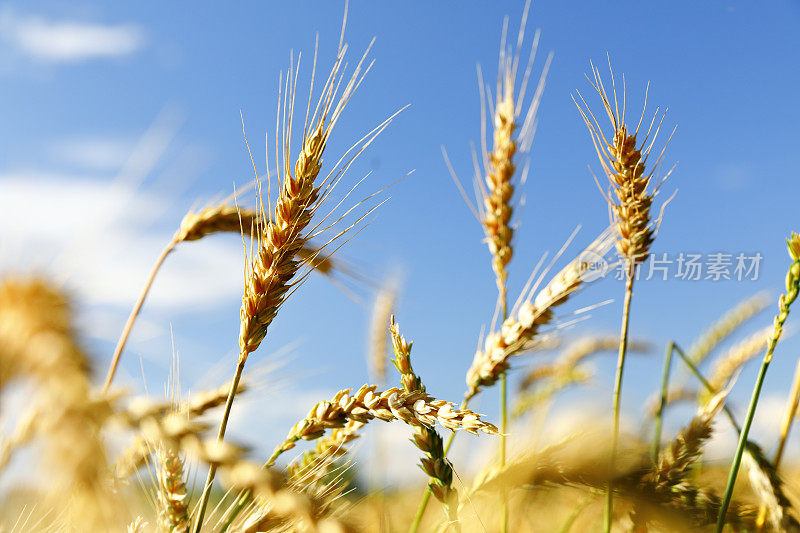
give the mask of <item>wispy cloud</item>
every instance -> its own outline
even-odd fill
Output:
[[[50,151],[57,161],[82,169],[102,171],[115,171],[120,169],[129,158],[134,148],[135,143],[129,140],[102,138],[90,138],[75,138],[58,141],[52,145]]]
[[[72,20],[52,20],[39,16],[18,14],[9,9],[0,12],[0,31],[7,45],[28,56],[51,63],[73,63],[100,58],[113,58],[132,54],[142,48],[145,42],[145,35],[140,27],[132,24],[110,25]]]

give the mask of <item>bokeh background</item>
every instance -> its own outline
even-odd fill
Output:
[[[0,4],[0,267],[4,273],[38,271],[55,277],[69,289],[78,304],[80,331],[96,362],[98,380],[104,375],[116,338],[156,256],[189,208],[226,196],[254,179],[242,129],[243,122],[260,173],[265,169],[265,133],[273,147],[279,74],[301,53],[300,95],[306,94],[317,35],[320,71],[326,72],[335,57],[344,9],[343,2],[95,2],[27,1]],[[542,29],[534,76],[550,51],[554,54],[540,111],[527,183],[518,189],[517,231],[509,294],[516,296],[544,251],[555,252],[578,225],[582,227],[567,257],[592,240],[608,221],[607,209],[591,175],[600,172],[590,138],[571,97],[579,89],[600,109],[585,77],[591,60],[605,70],[609,54],[616,73],[627,77],[629,111],[637,116],[649,81],[649,109],[668,108],[661,139],[678,126],[664,159],[667,168],[678,165],[658,196],[661,201],[678,191],[666,210],[654,253],[761,253],[759,279],[718,281],[650,280],[636,285],[631,336],[652,342],[653,353],[630,358],[623,391],[624,416],[631,431],[639,431],[644,402],[660,383],[663,348],[670,339],[688,346],[711,322],[738,302],[764,289],[777,299],[788,263],[783,239],[800,228],[798,127],[800,112],[794,93],[800,82],[800,5],[796,2],[600,2],[537,0],[530,11],[526,44]],[[250,359],[260,387],[235,405],[230,435],[263,455],[311,405],[345,387],[356,387],[369,380],[366,358],[369,321],[376,286],[395,279],[400,287],[397,315],[406,336],[414,340],[414,366],[434,395],[458,402],[481,329],[491,322],[496,290],[480,228],[449,178],[440,147],[445,147],[459,177],[469,185],[472,178],[470,143],[480,142],[480,116],[476,64],[493,83],[504,16],[515,36],[524,7],[520,1],[378,3],[351,1],[346,32],[351,66],[375,36],[375,65],[334,132],[326,160],[331,163],[356,140],[402,106],[409,105],[351,170],[339,193],[371,170],[352,198],[359,200],[415,172],[377,197],[387,199],[361,232],[335,255],[358,273],[358,279],[339,277],[339,285],[313,275],[280,312],[260,350]],[[174,353],[180,357],[180,381],[185,392],[199,390],[226,381],[235,364],[242,279],[243,242],[234,234],[182,245],[168,260],[139,319],[117,381],[136,393],[162,394]],[[554,431],[609,416],[614,356],[596,357],[597,374],[590,385],[560,395],[544,428]],[[766,383],[753,434],[772,447],[800,347],[791,318],[788,338],[780,344]],[[591,285],[564,312],[564,321],[572,310],[613,299],[563,334],[617,333],[623,285],[610,278]],[[383,446],[410,459],[382,462],[391,482],[422,480],[422,474],[408,467],[416,453],[401,426],[381,427]],[[746,407],[757,363],[744,370],[731,396],[738,411]],[[771,323],[774,305],[751,321],[733,341]],[[497,391],[484,392],[476,408],[496,420]],[[4,412],[26,402],[23,390],[4,393]],[[723,458],[735,436],[722,430],[713,445]],[[376,464],[366,438],[360,449],[365,473]],[[692,410],[670,411],[667,428],[676,428]],[[534,356],[515,360],[518,369],[535,361]],[[787,452],[797,460],[797,434]],[[244,194],[238,201],[252,204],[253,195]]]

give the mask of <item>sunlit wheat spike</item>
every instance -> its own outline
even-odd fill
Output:
[[[597,335],[581,338],[568,344],[555,361],[551,363],[536,365],[529,369],[520,382],[519,389],[524,391],[537,381],[545,378],[557,376],[562,373],[568,372],[590,356],[607,351],[617,351],[619,344],[619,337],[614,335]],[[631,340],[628,345],[630,351],[643,353],[650,350],[650,345],[642,341]]]
[[[171,448],[162,446],[157,449],[156,454],[157,459],[156,468],[158,485],[157,498],[159,515],[158,522],[161,531],[168,533],[186,533],[190,528],[187,492],[184,477],[184,463],[178,452]]]
[[[760,292],[740,303],[727,312],[707,329],[703,333],[688,349],[687,354],[695,364],[699,364],[722,342],[748,320],[763,310],[770,304],[770,300],[766,292]]]
[[[429,487],[434,496],[444,504],[449,521],[457,521],[456,504],[458,498],[456,490],[452,487],[453,479],[453,468],[445,456],[443,440],[436,430],[426,425],[414,425],[413,443],[426,455],[421,462],[420,466],[430,479]],[[405,393],[425,392],[425,387],[419,377],[415,374],[411,364],[411,353],[412,343],[407,341],[401,334],[399,327],[392,315],[391,319],[390,330],[395,357],[393,363],[401,375],[401,382]]]
[[[491,424],[481,420],[480,416],[471,411],[456,409],[451,403],[433,398],[424,392],[407,393],[400,389],[393,387],[379,393],[374,385],[365,385],[354,392],[349,389],[340,390],[331,400],[318,403],[309,412],[307,416],[292,428],[283,442],[277,446],[267,463],[270,466],[284,452],[293,448],[298,440],[314,440],[323,436],[328,429],[343,427],[349,421],[367,422],[374,419],[390,422],[397,420],[413,426],[433,427],[437,423],[446,429],[453,430],[462,429],[470,433],[498,434],[497,428]]]
[[[80,524],[88,530],[99,531],[110,527],[124,528],[117,495],[109,490],[110,481],[107,471],[105,447],[99,435],[104,413],[99,412],[91,392],[87,358],[76,343],[72,320],[72,313],[67,298],[59,291],[42,279],[6,278],[0,282],[0,387],[15,376],[27,376],[37,383],[36,395],[40,406],[45,407],[46,418],[40,420],[40,432],[45,436],[48,471],[48,504],[54,509],[63,509],[68,524]]]
[[[471,398],[483,387],[492,386],[509,366],[509,358],[525,349],[537,335],[540,327],[550,323],[553,319],[555,307],[565,303],[573,292],[579,289],[587,280],[587,263],[589,255],[594,260],[606,257],[613,246],[614,239],[610,232],[605,231],[577,257],[558,273],[534,296],[535,285],[529,292],[524,293],[499,331],[490,333],[486,338],[483,347],[477,351],[466,377],[468,389],[465,397]]]
[[[761,329],[739,342],[717,358],[714,362],[708,381],[715,391],[723,389],[732,377],[747,363],[764,351],[773,331],[773,325]],[[700,395],[701,400],[707,398],[709,393],[707,391]]]
[[[664,116],[659,117],[657,109],[642,140],[638,138],[646,109],[646,99],[640,120],[635,129],[626,124],[625,95],[623,91],[623,108],[619,109],[617,94],[612,72],[612,94],[610,98],[606,91],[599,70],[592,65],[592,77],[589,81],[600,97],[604,111],[611,124],[611,131],[606,134],[582,95],[578,93],[579,102],[573,98],[588,128],[603,170],[611,186],[610,191],[604,194],[608,202],[617,239],[617,252],[630,263],[637,264],[646,260],[655,236],[657,222],[653,221],[650,212],[659,184],[651,184],[658,170],[663,149],[654,162],[649,159]]]
[[[498,76],[498,89],[492,106],[490,94],[479,67],[478,71],[482,113],[481,135],[482,158],[484,162],[483,177],[476,166],[475,188],[479,196],[477,202],[480,218],[492,258],[492,265],[501,300],[505,299],[507,280],[507,267],[512,257],[514,229],[512,225],[514,184],[516,171],[515,156],[519,152],[527,152],[530,148],[535,128],[536,118],[552,56],[548,56],[535,91],[529,100],[526,95],[528,80],[538,48],[539,36],[538,31],[532,44],[526,69],[519,85],[517,77],[522,39],[524,35],[524,25],[522,25],[516,51],[501,46]],[[486,105],[489,101],[490,122],[493,128],[491,153],[486,146]],[[527,109],[523,109],[527,102]]]
[[[714,418],[721,409],[729,391],[723,391],[712,398],[707,404],[703,406],[692,420],[660,454],[652,472],[648,475],[648,479],[657,485],[672,486],[684,481],[689,468],[701,455],[703,446],[712,435]]]

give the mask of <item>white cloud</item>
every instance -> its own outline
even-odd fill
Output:
[[[135,143],[119,139],[95,138],[75,138],[57,142],[51,148],[51,153],[59,161],[82,169],[104,171],[112,171],[119,170],[132,154]]]
[[[150,230],[151,213],[160,213],[167,199],[101,180],[65,175],[24,172],[0,176],[0,236],[0,271],[25,271],[32,268],[47,273],[64,282],[82,304],[89,306],[101,305],[128,310],[136,298],[156,257],[171,237],[171,230]],[[240,239],[209,239],[201,243],[187,243],[169,257],[153,287],[147,307],[173,313],[187,309],[200,310],[224,301],[235,301],[240,297],[243,254]]]
[[[37,16],[19,15],[8,9],[0,14],[0,30],[8,44],[24,54],[47,62],[72,63],[98,58],[108,58],[129,55],[141,49],[145,42],[144,33],[140,27],[131,24],[113,25],[67,20],[54,21]]]

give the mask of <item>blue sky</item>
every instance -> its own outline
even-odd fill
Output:
[[[53,273],[73,291],[80,305],[82,330],[103,374],[115,338],[150,266],[188,208],[224,196],[253,177],[242,134],[240,111],[260,170],[264,165],[264,133],[272,135],[279,73],[288,66],[290,49],[303,54],[300,87],[309,75],[315,37],[319,33],[320,70],[330,67],[338,41],[343,6],[341,2],[125,3],[29,1],[0,5],[0,266],[6,271],[37,269]],[[675,191],[653,250],[657,253],[760,253],[764,256],[758,281],[654,281],[638,283],[633,305],[632,336],[652,341],[655,353],[630,361],[622,404],[633,418],[660,379],[662,347],[672,338],[687,346],[712,321],[739,301],[765,288],[777,299],[788,262],[783,243],[790,230],[799,231],[797,127],[800,111],[792,94],[800,81],[800,6],[795,2],[620,2],[616,3],[535,1],[529,22],[528,43],[537,27],[542,30],[536,73],[551,50],[554,57],[541,107],[528,181],[517,197],[527,200],[515,217],[518,226],[509,292],[516,296],[542,253],[557,250],[578,224],[583,225],[571,252],[592,239],[607,223],[607,210],[588,169],[599,170],[588,133],[570,97],[576,89],[588,93],[589,60],[604,66],[607,52],[628,82],[630,111],[639,113],[645,83],[650,82],[649,105],[669,108],[664,124],[678,127],[664,160],[677,168],[662,189],[661,201]],[[350,183],[371,170],[362,195],[379,190],[413,169],[415,173],[382,195],[390,197],[373,222],[337,255],[375,284],[396,275],[402,280],[398,318],[406,336],[415,340],[415,367],[435,395],[458,401],[481,327],[491,322],[495,288],[481,231],[449,178],[440,150],[444,146],[462,180],[471,177],[470,143],[479,141],[480,114],[475,65],[494,77],[504,15],[515,33],[523,8],[521,1],[377,3],[352,1],[346,35],[352,62],[375,36],[374,67],[335,131],[328,153],[331,160],[397,109],[410,104],[352,170]],[[173,343],[182,360],[182,383],[192,389],[225,380],[235,361],[241,281],[241,240],[228,234],[183,246],[167,262],[126,354],[120,382],[141,390],[140,355],[150,391],[163,388]],[[368,379],[365,357],[372,289],[346,281],[362,301],[354,301],[324,279],[312,277],[281,311],[252,364],[290,346],[291,359],[279,372],[280,390],[268,382],[264,398],[278,415],[266,415],[263,404],[241,409],[239,420],[253,423],[236,435],[249,442],[272,441],[314,402],[341,387],[358,386]],[[618,329],[622,284],[606,279],[581,292],[569,310],[615,298],[568,334],[613,333]],[[597,373],[593,387],[566,395],[556,407],[581,411],[586,399],[603,409],[610,404],[613,357],[596,358]],[[781,344],[765,384],[776,405],[788,390],[800,343],[794,336]],[[744,404],[754,379],[753,369],[743,372],[732,398]],[[772,307],[752,321],[736,339],[771,322]],[[478,405],[490,417],[496,414],[496,393],[490,390]]]

